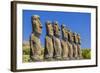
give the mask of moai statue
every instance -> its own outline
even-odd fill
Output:
[[[78,55],[79,59],[83,58],[82,57],[81,48],[81,39],[79,34],[77,34],[76,40],[77,38],[77,43]]]
[[[71,36],[73,36],[71,31],[69,29],[68,39],[69,43],[68,41],[69,51],[69,58],[72,59],[75,57],[72,55],[74,55],[73,44],[73,37]]]
[[[54,58],[57,60],[61,60],[62,50],[61,45],[60,34],[60,30],[57,20],[55,23],[54,21],[53,27],[54,35],[53,39],[54,47]]]
[[[72,36],[72,40],[73,52],[73,56],[76,60],[78,57],[78,51],[76,41],[76,33],[74,32]]]
[[[45,40],[45,46],[44,55],[45,59],[49,60],[53,60],[53,55],[54,51],[53,44],[53,27],[50,21],[47,21],[46,24],[46,30],[47,32]]]
[[[63,25],[61,25],[62,37],[61,43],[62,49],[62,57],[64,60],[68,59],[69,52],[68,41],[68,29]]]
[[[42,49],[41,51],[42,48],[40,40],[40,36],[42,32],[42,25],[40,21],[40,17],[37,15],[33,15],[32,18],[32,32],[30,38],[30,57],[32,61],[41,61],[42,60],[41,57],[41,53]]]

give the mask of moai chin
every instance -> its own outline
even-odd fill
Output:
[[[32,21],[32,32],[30,38],[30,57],[32,61],[41,61],[42,60],[41,55],[41,50],[42,48],[40,40],[40,36],[42,32],[42,25],[40,21],[40,17],[37,15],[33,15],[31,19]]]
[[[53,27],[50,21],[47,21],[46,24],[46,30],[47,32],[45,40],[45,48],[44,55],[45,59],[49,60],[53,60],[53,55],[54,51],[53,44]]]
[[[60,38],[60,29],[57,21],[53,23],[53,27],[54,35],[53,39],[54,47],[54,58],[58,60],[61,59],[62,51]]]
[[[68,40],[69,52],[69,58],[72,59],[75,57],[73,56],[74,54],[73,45],[73,40],[72,33],[69,29]]]
[[[65,60],[69,58],[68,56],[69,54],[68,41],[68,29],[63,25],[61,25],[62,37],[61,43],[62,49],[62,58]]]

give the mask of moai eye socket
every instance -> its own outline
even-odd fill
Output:
[[[33,16],[32,19],[33,20],[37,20],[37,18]]]
[[[50,25],[50,23],[47,24]]]
[[[55,25],[57,25],[56,22]]]

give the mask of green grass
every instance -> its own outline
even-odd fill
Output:
[[[30,53],[30,48],[23,48],[23,54],[25,55],[29,55]]]
[[[30,58],[29,55],[23,55],[23,62],[29,62]]]
[[[91,49],[90,49],[84,48],[86,49],[81,49],[82,53],[83,60],[84,59],[91,59]]]

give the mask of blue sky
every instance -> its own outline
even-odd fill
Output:
[[[91,48],[91,15],[90,13],[86,13],[72,12],[60,12],[56,11],[58,12],[54,11],[46,11],[30,10],[23,10],[23,19],[22,17],[23,21],[23,41],[28,41],[29,39],[29,37],[32,31],[32,27],[31,27],[32,25],[31,20],[31,16],[34,15],[39,15],[40,17],[41,22],[43,27],[41,36],[40,39],[43,46],[44,44],[46,32],[45,23],[47,20],[54,22],[52,21],[58,21],[59,26],[61,26],[61,24],[65,24],[72,32],[76,32],[80,34],[81,38],[81,47],[84,48]]]

